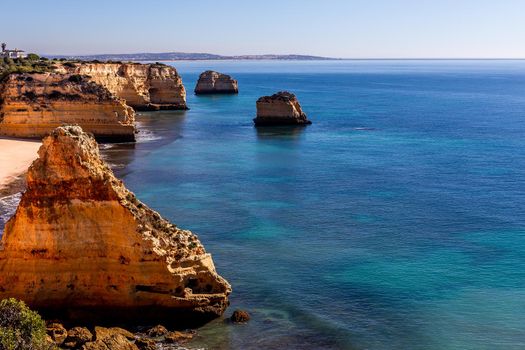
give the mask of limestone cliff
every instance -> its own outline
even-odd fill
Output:
[[[230,76],[220,73],[213,71],[204,71],[199,77],[199,79],[195,89],[195,94],[234,94],[238,93],[238,82]]]
[[[257,115],[254,120],[255,126],[268,126],[291,125],[306,125],[311,124],[306,115],[303,111],[295,95],[286,91],[282,91],[270,96],[265,96],[258,99],[256,103],[257,111]]]
[[[62,124],[77,124],[82,126],[85,130],[93,133],[97,138],[115,141],[134,141],[135,137],[134,116],[135,112],[120,99],[111,94],[106,88],[88,80],[85,76],[78,75],[51,73],[42,73],[36,74],[25,73],[21,74],[10,74],[0,84],[0,135],[8,136],[40,138]]]
[[[115,176],[100,158],[96,141],[77,126],[59,127],[45,138],[39,152],[39,158],[30,166],[27,177],[27,189],[14,216],[6,224],[0,247],[0,298],[17,297],[45,314],[55,315],[68,311],[68,317],[102,317],[140,322],[150,318],[156,321],[162,319],[188,326],[191,321],[200,322],[221,315],[227,306],[231,287],[216,271],[212,259],[196,236],[189,231],[177,228],[138,200]]]
[[[59,67],[59,71],[84,75],[88,75],[92,81],[102,85],[115,95],[126,100],[126,103],[137,110],[182,110],[187,109],[186,100],[186,92],[181,78],[175,68],[162,64],[119,63],[103,62],[98,63],[92,62],[73,63],[69,62]]]

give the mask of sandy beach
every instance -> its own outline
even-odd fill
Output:
[[[10,183],[14,181],[27,170],[30,165],[37,157],[37,152],[41,144],[41,141],[34,141],[11,139],[0,139],[0,189],[7,187]]]

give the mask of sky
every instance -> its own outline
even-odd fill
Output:
[[[10,48],[16,47],[40,54],[88,54],[154,52],[203,52],[227,55],[250,54],[302,54],[344,58],[525,58],[525,0],[204,0],[32,0],[18,1],[2,0],[0,7],[0,41],[7,43]]]

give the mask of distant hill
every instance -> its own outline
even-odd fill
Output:
[[[117,61],[166,61],[189,60],[306,60],[335,60],[335,58],[331,58],[315,56],[301,55],[275,55],[271,54],[265,55],[249,55],[227,56],[205,53],[194,53],[172,52],[168,52],[166,53],[145,53],[123,54],[109,54],[87,55],[76,56],[58,55],[50,55],[51,58],[61,58],[85,60],[95,60],[106,61],[110,60]]]

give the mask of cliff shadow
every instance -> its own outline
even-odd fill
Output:
[[[111,166],[117,177],[121,178],[127,174],[126,170],[129,164],[137,157],[138,153],[143,155],[169,144],[182,137],[186,120],[186,111],[174,110],[176,111],[166,111],[144,112],[137,114],[136,119],[136,125],[137,129],[136,142],[132,143],[125,143],[103,144],[100,146],[103,159]]]
[[[257,139],[263,141],[277,138],[298,139],[302,138],[305,131],[307,127],[305,126],[300,125],[296,126],[262,126],[254,127],[257,137]]]

